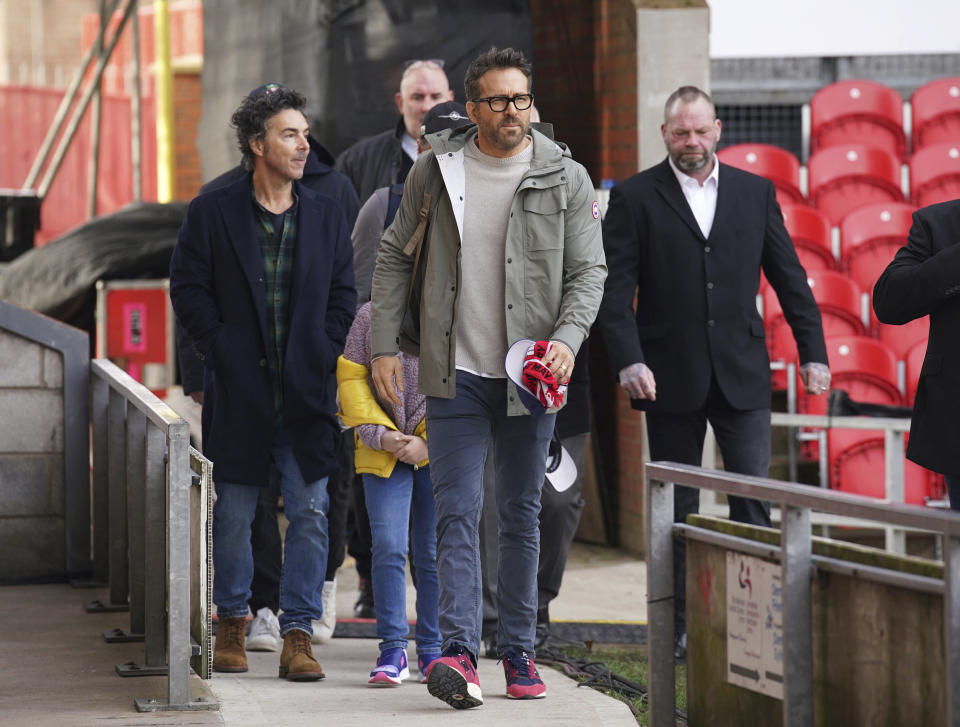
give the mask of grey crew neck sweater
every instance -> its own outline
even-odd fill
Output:
[[[505,309],[505,245],[511,204],[517,188],[532,161],[533,143],[516,155],[504,159],[483,154],[472,140],[464,148],[465,182],[465,201],[461,255],[462,281],[457,325],[456,368],[486,377],[505,378],[504,359],[507,350]]]

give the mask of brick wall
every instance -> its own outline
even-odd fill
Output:
[[[556,138],[570,145],[575,158],[586,166],[596,184],[605,179],[621,180],[636,172],[636,107],[636,27],[634,6],[630,0],[561,0],[554,2],[531,0],[534,36],[534,89],[537,105],[543,120],[554,124]]]
[[[619,182],[637,171],[637,100],[636,11],[632,0],[530,0],[534,37],[534,91],[542,119],[553,124],[556,138],[568,144],[575,158],[586,166],[596,187],[606,178]],[[594,413],[594,447],[608,511],[605,518],[608,541],[632,552],[643,553],[643,534],[641,420],[613,380],[602,339],[595,333],[591,337],[590,375]]]
[[[197,147],[197,135],[202,112],[202,85],[200,72],[176,72],[173,81],[174,113],[174,151],[175,163],[174,196],[177,200],[190,200],[198,194],[202,183],[202,177],[199,153]]]
[[[64,465],[63,361],[62,354],[0,329],[0,411],[8,413],[0,419],[0,579],[11,579],[59,574],[65,572]]]

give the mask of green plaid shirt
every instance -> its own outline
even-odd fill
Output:
[[[275,216],[259,204],[251,185],[251,193],[257,220],[257,232],[263,258],[265,277],[265,294],[267,318],[267,340],[272,343],[267,352],[270,376],[274,394],[275,411],[278,422],[283,405],[282,375],[284,354],[288,335],[288,306],[295,247],[297,240],[297,216],[299,200],[294,191],[294,204],[283,213],[282,229],[278,240],[274,220]]]

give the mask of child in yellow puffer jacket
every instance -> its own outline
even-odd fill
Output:
[[[367,682],[376,685],[398,685],[409,676],[406,652],[407,632],[405,568],[408,548],[417,574],[416,621],[415,636],[421,682],[425,679],[430,664],[441,655],[441,640],[438,621],[438,585],[436,561],[436,517],[425,437],[425,397],[418,392],[418,362],[416,357],[400,354],[405,381],[400,406],[379,402],[370,384],[370,303],[359,308],[337,368],[341,417],[346,425],[354,427],[356,443],[356,470],[362,477],[372,536],[372,578],[380,656]]]

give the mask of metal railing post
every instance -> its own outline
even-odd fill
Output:
[[[675,601],[673,556],[674,487],[672,483],[653,480],[649,488],[649,506],[647,516],[647,530],[649,539],[647,553],[648,615],[648,658],[650,666],[649,693],[649,714],[651,727],[663,727],[675,725],[674,614]]]
[[[123,508],[110,506],[111,546],[115,545],[117,509],[122,509],[125,536],[124,555],[129,547],[131,571],[143,573],[142,584],[132,575],[130,589],[131,625],[137,626],[142,619],[144,663],[117,664],[116,671],[121,676],[167,676],[167,698],[135,699],[138,712],[216,710],[219,704],[211,697],[190,698],[191,656],[210,658],[210,585],[205,562],[193,582],[191,519],[193,503],[189,425],[168,406],[109,361],[96,360],[91,363],[93,397],[94,451],[104,450],[100,460],[111,499],[122,496]],[[202,513],[198,513],[200,543],[209,548],[209,499],[201,498]],[[197,610],[197,639],[204,642],[199,651],[194,647],[191,637],[192,606]],[[115,580],[116,559],[112,549],[109,565],[112,586]],[[195,454],[203,473],[209,473],[212,463]],[[209,679],[209,662],[202,673]],[[128,563],[123,561],[125,579]]]
[[[162,430],[148,423],[146,445],[145,510],[145,557],[145,667],[166,667],[167,632],[166,625],[166,573],[167,569],[166,536],[167,501],[166,492],[166,436]]]
[[[144,503],[145,457],[146,430],[147,424],[145,414],[130,406],[127,419],[127,500],[130,564],[130,607],[131,611],[129,636],[139,641],[145,637],[145,587],[144,576],[145,554],[143,525],[145,521]]]
[[[782,571],[783,697],[782,711],[784,727],[813,726],[816,709],[813,675],[813,591],[811,581],[815,567],[853,577],[943,595],[943,634],[945,659],[946,725],[960,727],[960,519],[954,514],[864,496],[668,462],[653,462],[646,465],[645,490],[649,503],[646,523],[648,532],[649,712],[651,726],[674,725],[673,705],[674,665],[671,657],[673,592],[671,575],[663,566],[672,560],[672,531],[766,559],[779,559]],[[902,531],[915,530],[936,534],[943,538],[944,565],[943,578],[906,574],[895,569],[859,563],[848,565],[827,556],[814,556],[811,529],[814,512],[857,523],[865,522]],[[672,524],[672,487],[685,486],[732,495],[770,501],[781,508],[781,546],[774,553],[768,545],[698,527]],[[841,417],[838,425],[856,429],[883,429],[902,435],[910,423],[884,418],[877,424],[854,417]],[[785,424],[822,426],[824,417],[781,421]],[[896,436],[892,445],[893,457],[902,464],[902,455],[895,452],[901,441]]]
[[[783,704],[783,720],[785,727],[813,727],[813,708],[812,615],[811,611],[812,603],[810,584],[812,568],[812,550],[810,509],[785,506],[782,510],[782,527],[781,531],[782,565],[784,655],[783,668],[784,685]]]
[[[191,650],[190,627],[190,569],[191,563],[190,510],[190,489],[192,485],[189,463],[189,425],[181,420],[178,424],[172,425],[169,432],[168,503],[167,551],[169,556],[167,594],[169,660],[168,699],[170,705],[184,705],[190,702],[189,678]]]
[[[109,578],[108,489],[107,458],[107,414],[109,394],[109,387],[105,381],[97,377],[93,377],[91,383],[91,416],[93,467],[93,552],[94,564],[93,577],[95,581],[107,583]]]
[[[108,420],[108,499],[110,555],[110,605],[128,607],[129,585],[128,581],[129,565],[127,545],[125,441],[126,435],[126,403],[122,395],[111,389],[109,397]]]
[[[126,430],[126,401],[120,393],[110,389],[108,397],[106,434],[107,508],[109,604],[96,600],[87,603],[85,609],[89,612],[116,612],[129,610],[128,595],[129,591],[126,508],[125,434]]]
[[[943,624],[945,655],[946,699],[946,724],[950,727],[960,727],[960,537],[943,535],[944,563],[944,589],[943,608],[944,620]]]
[[[885,490],[886,498],[892,503],[902,504],[905,498],[904,485],[904,433],[888,429],[884,431],[885,479]],[[885,527],[885,546],[887,550],[901,555],[906,554],[906,539],[905,532],[901,529]]]
[[[787,427],[788,476],[791,481],[798,481],[798,466],[797,439],[799,430],[794,427]],[[786,365],[787,387],[787,408],[789,413],[796,413],[797,401],[796,364],[790,361]]]

